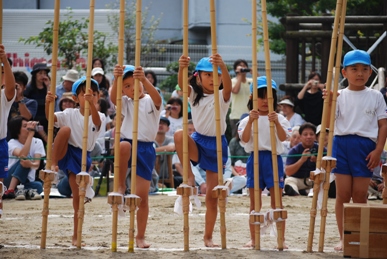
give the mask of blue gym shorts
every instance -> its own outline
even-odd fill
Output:
[[[8,174],[8,161],[9,157],[8,152],[8,143],[6,140],[6,138],[0,140],[0,178],[3,179],[7,178]]]
[[[68,143],[68,148],[67,152],[63,158],[58,162],[58,167],[64,172],[68,175],[69,171],[75,174],[76,175],[82,171],[82,149],[78,148],[75,147],[69,144]],[[88,172],[91,165],[91,161],[90,152],[87,152],[86,163],[86,170],[84,171]]]
[[[156,158],[156,154],[155,149],[153,145],[153,142],[148,142],[138,141],[137,144],[137,157],[136,174],[146,180],[151,181],[152,177],[152,171],[154,167]],[[128,163],[128,168],[131,168],[132,164],[132,155]],[[130,139],[125,139],[127,138],[120,140],[122,141],[126,141],[130,143],[132,146],[132,140]],[[132,153],[133,155],[133,151],[132,149]]]
[[[197,146],[198,150],[198,161],[191,161],[195,167],[199,163],[201,168],[206,171],[207,170],[218,173],[217,160],[216,137],[212,136],[206,136],[201,134],[195,131],[191,136],[195,142]],[[224,168],[228,158],[228,145],[226,137],[223,135],[221,136],[222,146],[222,163]]]
[[[274,186],[274,182],[272,160],[272,156],[271,151],[259,151],[258,160],[259,158],[259,187],[262,191],[266,187],[268,190]],[[246,188],[254,188],[254,152],[252,152],[248,159],[246,167],[247,173],[247,181]],[[279,186],[282,190],[284,187],[284,177],[283,162],[281,156],[277,154],[278,174]]]
[[[333,157],[337,159],[336,168],[331,172],[333,173],[349,175],[353,177],[372,177],[373,171],[368,170],[366,158],[370,152],[374,150],[376,146],[375,142],[368,138],[362,137],[355,135],[346,135],[344,136],[334,136],[332,154]]]

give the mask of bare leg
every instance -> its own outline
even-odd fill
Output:
[[[1,212],[2,212],[3,206],[2,197],[0,197],[0,208]],[[0,182],[2,182],[3,184],[4,179],[2,178],[0,178]],[[1,213],[0,214],[0,219],[2,217],[2,213]]]
[[[183,165],[183,130],[179,130],[175,132],[174,136],[174,140],[177,154],[182,165]],[[188,160],[198,161],[198,150],[195,142],[189,135],[188,140],[188,152],[189,156]],[[195,178],[192,172],[191,167],[192,166],[188,166],[188,185],[193,186],[195,186]],[[188,165],[190,165],[190,161],[188,161]]]
[[[150,244],[146,243],[145,238],[145,234],[147,223],[149,213],[148,194],[150,186],[150,182],[139,176],[136,176],[136,195],[138,195],[141,199],[140,206],[139,204],[139,209],[137,212],[137,228],[136,243],[137,247],[142,248],[149,248]]]
[[[19,180],[17,178],[13,177],[12,176],[10,184],[8,189],[15,190],[16,186],[19,184]]]
[[[210,171],[206,171],[207,194],[205,198],[206,204],[205,224],[204,239],[204,245],[207,247],[218,247],[219,245],[213,243],[212,237],[217,215],[218,208],[217,207],[218,203],[218,199],[212,197],[211,193],[215,186],[217,186],[218,182],[218,174]]]
[[[339,233],[340,237],[340,241],[338,245],[334,247],[334,250],[338,251],[342,251],[343,229],[343,204],[345,203],[349,203],[352,195],[352,191],[353,179],[351,175],[337,174],[336,172],[336,200],[335,207],[336,219]],[[368,190],[368,185],[367,188]]]
[[[126,175],[128,167],[128,162],[131,156],[131,144],[127,141],[123,141],[121,142],[120,143],[120,162],[119,167],[120,165],[119,174],[119,183],[118,192],[122,194],[125,194],[126,188]]]
[[[74,226],[72,240],[72,245],[76,246],[77,244],[77,237],[78,220],[79,202],[79,187],[77,183],[76,182],[76,176],[74,173],[70,172],[68,176],[69,180],[69,183],[72,191],[73,199],[72,198],[73,204],[74,213],[73,222]]]
[[[58,161],[60,160],[66,155],[68,147],[68,141],[70,137],[71,132],[71,128],[64,126],[66,127],[61,127],[56,136],[54,142],[52,152],[52,165],[51,170],[55,171],[56,173],[58,170]]]

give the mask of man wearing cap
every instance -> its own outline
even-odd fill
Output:
[[[55,104],[55,112],[58,111],[60,111],[59,102],[64,92],[71,92],[72,88],[74,82],[79,79],[79,74],[77,70],[71,69],[66,72],[66,74],[62,77],[63,81],[63,82],[57,86],[56,87],[56,96],[57,96]]]
[[[302,125],[305,121],[303,120],[302,116],[294,111],[294,104],[290,96],[284,96],[280,102],[277,104],[281,105],[283,115],[284,115],[289,122],[290,123],[290,127],[293,128],[294,126],[298,126]]]
[[[247,78],[246,75],[249,70],[247,61],[242,59],[237,59],[234,63],[233,67],[237,77],[232,78],[232,84],[231,107],[231,112],[229,116],[230,118],[230,124],[232,131],[232,137],[236,136],[237,130],[237,124],[242,114],[249,112],[247,106],[250,96],[250,84],[253,80],[251,78]]]

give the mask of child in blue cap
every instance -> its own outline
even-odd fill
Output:
[[[122,100],[122,108],[121,112],[124,117],[121,126],[120,159],[119,187],[118,192],[124,194],[126,190],[126,173],[129,166],[130,169],[132,162],[131,158],[134,112],[134,87],[135,79],[140,80],[139,87],[138,133],[137,158],[136,193],[141,199],[137,213],[137,225],[136,246],[140,248],[149,248],[150,244],[146,243],[145,238],[145,233],[149,211],[148,196],[152,176],[152,172],[156,158],[156,153],[153,144],[157,134],[160,117],[160,108],[162,104],[162,100],[160,95],[157,90],[146,77],[142,67],[136,67],[129,65],[122,66],[116,65],[113,72],[115,78],[122,76],[123,83],[122,88],[123,93]],[[117,96],[117,80],[114,80],[111,93],[111,100],[116,106]],[[143,86],[147,93],[144,93]]]
[[[368,187],[373,173],[373,169],[379,165],[381,156],[385,143],[387,135],[387,122],[386,105],[383,96],[379,91],[366,87],[366,84],[372,74],[370,54],[362,50],[354,50],[347,53],[344,57],[342,73],[344,77],[348,80],[348,87],[340,91],[337,100],[337,105],[335,115],[335,119],[334,136],[332,154],[337,160],[336,168],[333,171],[336,177],[336,203],[335,207],[337,224],[340,236],[340,242],[335,248],[336,251],[342,250],[343,230],[343,204],[350,202],[351,198],[354,203],[367,203]]]
[[[206,181],[208,190],[212,190],[218,183],[218,177],[217,173],[224,173],[218,172],[217,163],[216,134],[214,98],[214,91],[218,91],[218,89],[214,89],[213,80],[213,65],[218,66],[219,85],[220,118],[222,139],[222,160],[224,168],[228,158],[228,144],[224,135],[226,128],[226,117],[230,103],[232,85],[228,70],[226,65],[219,54],[215,54],[211,56],[203,58],[197,63],[196,69],[190,81],[190,85],[188,89],[189,101],[191,108],[191,115],[196,131],[189,138],[188,144],[189,158],[194,165],[200,164],[200,167],[206,171]],[[204,243],[206,247],[213,247],[218,245],[213,243],[212,236],[217,214],[217,204],[218,200],[210,195],[206,195],[206,209],[204,239]],[[174,135],[176,150],[180,161],[183,161],[183,130],[178,130]],[[182,55],[179,60],[178,85],[183,86],[183,68],[189,67],[190,57]],[[188,185],[195,186],[195,180],[190,166],[188,166]]]
[[[77,240],[78,215],[79,203],[79,188],[76,182],[76,175],[82,171],[82,149],[84,126],[84,114],[86,101],[89,102],[89,106],[90,112],[88,124],[87,157],[87,163],[86,170],[90,169],[91,163],[90,153],[93,149],[97,140],[101,126],[101,122],[104,118],[104,114],[98,112],[96,107],[99,97],[99,87],[97,82],[91,78],[91,86],[88,92],[86,92],[86,77],[82,77],[73,83],[72,90],[74,101],[79,104],[79,108],[68,108],[63,111],[54,112],[54,126],[60,128],[54,140],[52,155],[52,163],[51,170],[56,172],[60,169],[65,172],[66,176],[58,185],[58,189],[67,189],[69,184],[71,190],[73,199],[74,217],[74,227],[72,239],[72,245],[77,246]],[[45,112],[48,120],[49,115],[49,107],[51,102],[55,102],[55,96],[48,90],[46,97],[46,101]]]
[[[279,194],[274,193],[274,185],[272,161],[272,150],[270,138],[270,122],[274,122],[275,126],[276,144],[278,171],[279,186],[281,194],[284,187],[284,175],[283,162],[280,154],[283,153],[283,146],[282,141],[285,141],[289,136],[288,128],[290,127],[289,121],[282,115],[275,112],[277,104],[277,98],[276,94],[277,88],[276,82],[272,79],[273,103],[273,112],[269,113],[269,105],[267,95],[267,80],[265,76],[261,76],[257,78],[258,82],[257,87],[258,94],[257,103],[258,110],[253,110],[253,101],[251,98],[248,104],[250,111],[249,116],[240,121],[238,129],[238,133],[246,152],[251,152],[246,165],[247,177],[247,183],[246,185],[250,192],[250,212],[254,210],[255,199],[253,194],[254,192],[254,152],[253,129],[253,122],[258,119],[259,168],[259,184],[260,194],[265,187],[270,191],[271,203],[271,207],[275,210],[275,196]],[[255,226],[249,223],[251,240],[244,246],[249,247],[254,247],[255,243]],[[251,83],[250,88],[251,96],[253,92],[253,83]],[[280,195],[280,207],[283,208],[282,201],[282,195]],[[284,244],[285,249],[288,247]]]

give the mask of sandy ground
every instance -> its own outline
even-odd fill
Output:
[[[262,236],[260,251],[243,248],[244,244],[249,240],[248,223],[248,214],[249,200],[248,196],[229,196],[226,215],[227,237],[227,249],[214,249],[205,248],[202,241],[204,226],[204,218],[205,210],[204,197],[200,197],[202,204],[202,208],[195,208],[189,218],[190,226],[190,252],[183,252],[183,217],[174,213],[173,208],[177,196],[163,195],[150,195],[150,212],[147,230],[147,241],[152,243],[151,249],[136,249],[131,258],[228,258],[283,258],[342,258],[342,253],[334,252],[333,247],[338,241],[338,234],[335,221],[334,208],[334,200],[328,200],[328,206],[329,212],[326,225],[324,253],[306,253],[310,216],[310,210],[312,199],[307,197],[284,197],[283,201],[288,214],[286,222],[286,239],[289,249],[282,251],[275,250],[276,244],[276,238],[270,235]],[[98,197],[93,199],[92,203],[86,205],[86,212],[82,239],[87,245],[80,250],[70,246],[71,242],[73,214],[71,198],[50,199],[50,213],[48,223],[47,247],[44,251],[40,249],[42,219],[41,214],[44,201],[26,201],[4,200],[4,213],[0,223],[1,232],[0,239],[0,258],[117,258],[127,254],[129,222],[129,215],[118,219],[118,252],[114,253],[110,251],[112,222],[111,210],[106,197]],[[318,212],[316,223],[313,250],[318,251],[320,217]],[[214,241],[221,244],[219,216],[214,233]],[[268,211],[270,204],[270,197],[263,196],[263,212]]]

